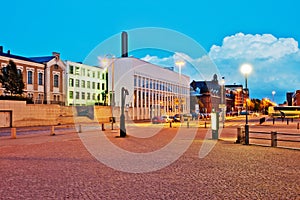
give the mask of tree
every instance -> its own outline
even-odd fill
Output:
[[[1,83],[3,88],[5,88],[5,93],[9,93],[11,95],[22,95],[25,86],[23,80],[22,74],[20,70],[18,70],[15,63],[11,60],[10,60],[7,66],[2,68],[1,70],[0,79],[0,83]]]

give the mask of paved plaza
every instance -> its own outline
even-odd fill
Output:
[[[196,130],[196,134],[189,147],[176,161],[162,169],[145,173],[129,173],[116,170],[100,162],[89,153],[73,126],[55,130],[56,136],[49,136],[48,127],[35,133],[25,129],[26,134],[19,135],[16,140],[4,135],[0,136],[0,173],[1,177],[0,188],[1,199],[300,199],[300,151],[296,150],[249,145],[233,144],[236,137],[236,127],[224,127],[221,137],[216,143],[208,154],[203,158],[199,158],[199,151],[204,142],[215,142],[211,140],[204,140],[208,130],[204,128],[192,128],[183,127],[182,130],[188,132],[192,129]],[[125,138],[118,138],[118,130],[110,130],[107,125],[105,134],[112,143],[126,150],[133,152],[148,152],[158,150],[170,142],[175,136],[179,128],[176,124],[171,128],[165,126],[160,128],[157,133],[149,138],[138,138],[129,133],[138,129],[128,126],[127,131],[129,136]],[[85,134],[84,126],[81,134]],[[119,155],[114,158],[119,159]],[[92,134],[100,134],[96,132]]]

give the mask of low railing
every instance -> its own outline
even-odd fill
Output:
[[[270,146],[273,147],[278,147],[278,142],[285,142],[296,143],[300,143],[300,134],[298,133],[288,133],[273,131],[269,132],[257,131],[249,131],[249,139],[256,140],[266,140],[270,141]],[[239,127],[237,130],[237,138],[236,143],[246,144],[245,143],[245,131],[244,127]],[[262,135],[267,135],[264,137],[262,137]],[[288,138],[281,138],[283,137],[287,136],[286,137]],[[250,143],[254,144],[251,142],[250,142]],[[296,148],[299,149],[300,149],[300,148]]]
[[[294,133],[286,133],[273,131],[269,132],[253,131],[248,132],[251,134],[249,138],[249,139],[264,140],[270,140],[271,142],[271,147],[277,147],[278,145],[277,141],[284,142],[292,142],[292,143],[296,142],[300,142],[299,137],[300,139],[300,134]],[[260,135],[270,135],[270,137],[258,137],[252,136],[253,134]],[[291,139],[278,138],[278,136],[287,136]]]

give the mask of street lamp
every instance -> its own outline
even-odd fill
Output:
[[[226,101],[225,86],[225,77],[222,77],[221,84],[221,104],[222,116],[222,120],[223,126],[224,128],[225,121],[226,105]]]
[[[175,62],[175,64],[179,69],[179,115],[180,113],[181,114],[181,110],[182,104],[181,105],[182,98],[181,100],[182,96],[182,90],[181,81],[182,83],[181,78],[181,69],[185,64],[186,63],[182,60],[179,60]],[[180,114],[180,119],[181,123],[182,121],[183,116],[182,118],[181,115]]]
[[[113,55],[107,54],[101,61],[101,62],[103,66],[108,67],[111,65],[112,69],[112,74],[111,81],[112,79],[111,85],[112,89],[111,87],[111,96],[110,100],[111,112],[111,117],[112,115],[111,121],[112,125],[112,129],[113,131],[113,127],[114,119],[113,110],[115,103],[114,85],[114,68],[115,56]],[[112,57],[110,58],[107,57]]]
[[[245,79],[245,90],[247,94],[247,99],[249,95],[247,81],[248,76],[252,71],[252,66],[249,64],[243,64],[240,69],[242,74],[244,75]],[[246,99],[246,116],[245,133],[245,144],[248,145],[249,143],[249,133],[248,116],[248,103]]]
[[[274,103],[274,95],[277,93],[274,91],[272,91],[272,100]]]

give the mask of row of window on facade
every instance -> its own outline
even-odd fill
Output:
[[[151,93],[140,91],[134,90],[134,107],[148,107],[151,105],[159,104],[161,106],[168,104],[170,107],[175,106],[176,102],[176,99],[180,99],[180,102],[181,100],[184,105],[185,103],[185,98],[178,98],[178,96],[171,95],[167,95],[156,93]]]
[[[35,73],[31,70],[28,70],[27,73],[27,84],[33,84],[33,73]],[[59,76],[58,74],[54,74],[53,79],[53,83],[54,85],[52,86],[57,87],[59,86]],[[43,74],[42,72],[38,72],[38,85],[43,85]],[[21,74],[22,74],[22,70],[23,71],[21,67],[18,68],[18,73]],[[4,65],[2,66],[5,71],[6,69],[6,65]]]
[[[85,68],[81,68],[77,66],[74,67],[73,65],[69,65],[69,74],[79,75],[81,76],[85,76],[89,77],[96,78],[96,72],[97,72],[97,77],[98,79],[102,78],[104,81],[105,77],[105,73],[102,73],[102,77],[100,71],[90,71],[92,70],[87,69],[87,73],[86,74],[86,70]]]
[[[97,100],[99,101],[101,97],[102,101],[105,100],[105,96],[106,94],[104,93],[100,94],[92,93],[92,96],[91,93],[87,92],[87,93],[84,92],[75,92],[75,99],[80,100],[78,99],[85,100]],[[74,99],[74,93],[73,91],[69,91],[69,97],[70,99]],[[81,93],[81,99],[80,97],[80,93]]]
[[[34,101],[38,101],[35,103],[42,103],[42,102],[44,98],[44,94],[38,94],[37,99]],[[60,95],[53,95],[53,101],[60,101]],[[28,99],[29,98],[33,98],[34,97],[33,93],[29,92],[27,94]]]
[[[181,87],[178,85],[173,84],[161,81],[150,79],[144,77],[138,76],[134,76],[134,86],[137,87],[149,89],[164,91],[168,92],[179,93],[185,95],[189,94],[189,89],[182,87]]]
[[[87,81],[83,80],[80,81],[79,79],[75,79],[75,87],[87,88],[91,88],[91,81]],[[97,89],[100,90],[100,88],[101,83],[92,82],[92,89],[95,89],[96,87],[96,83],[97,85]],[[70,87],[74,87],[74,80],[73,78],[69,78],[69,85]],[[102,87],[101,89],[104,90],[105,90],[105,85],[106,84],[102,83]]]

